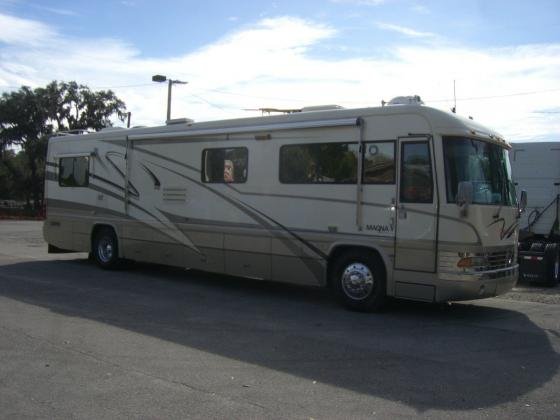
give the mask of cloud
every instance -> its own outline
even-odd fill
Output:
[[[436,34],[429,32],[423,32],[419,31],[406,27],[389,23],[377,22],[376,26],[381,29],[396,32],[405,36],[413,38],[433,38],[437,36]]]
[[[0,14],[0,26],[2,29],[0,32],[0,43],[12,45],[34,46],[38,46],[57,35],[55,31],[47,25],[37,21],[23,19],[8,15]]]
[[[557,107],[558,92],[549,89],[560,88],[560,44],[523,45],[505,48],[477,49],[440,43],[436,36],[429,46],[405,45],[393,47],[378,57],[358,52],[345,59],[328,59],[314,55],[314,48],[335,42],[339,34],[335,28],[312,21],[287,16],[263,19],[251,25],[242,26],[214,42],[187,54],[163,59],[146,57],[134,46],[112,38],[87,39],[66,37],[55,29],[39,22],[0,14],[0,87],[26,85],[41,86],[52,80],[76,80],[93,88],[112,88],[126,103],[132,114],[133,125],[160,125],[165,118],[167,89],[163,84],[151,83],[152,74],[164,74],[175,79],[187,80],[190,84],[174,86],[172,117],[189,117],[198,120],[217,119],[260,115],[242,110],[246,108],[271,107],[291,108],[335,102],[346,107],[378,106],[382,100],[401,95],[418,94],[431,106],[449,110],[453,105],[453,80],[457,80],[458,114],[472,115],[474,119],[495,128],[512,141],[539,137],[558,140],[560,129],[558,114],[537,112]],[[541,92],[531,95],[501,96],[520,92]]]
[[[47,11],[51,13],[56,14],[63,16],[75,16],[79,15],[75,12],[69,9],[65,9],[48,7],[39,5],[32,4],[30,5],[38,9]]]
[[[426,15],[431,13],[430,9],[427,6],[419,4],[418,4],[411,6],[411,10],[416,13]]]

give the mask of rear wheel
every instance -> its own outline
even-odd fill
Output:
[[[378,311],[383,308],[386,300],[386,278],[384,265],[379,257],[373,251],[359,250],[351,250],[341,255],[334,261],[331,273],[331,285],[339,301],[346,307],[352,310],[361,311]]]
[[[95,262],[101,267],[105,269],[113,269],[117,268],[120,262],[118,255],[118,241],[115,233],[112,228],[105,227],[98,230],[95,235],[92,242],[92,252]]]

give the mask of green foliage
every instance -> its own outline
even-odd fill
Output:
[[[45,106],[49,111],[49,115],[58,130],[92,129],[99,130],[112,125],[110,117],[115,115],[123,122],[127,113],[125,113],[126,108],[124,102],[117,98],[111,90],[93,92],[87,86],[79,85],[75,82],[65,82],[57,83],[56,81],[51,83],[39,92],[46,98]]]
[[[86,129],[98,130],[111,125],[111,117],[115,116],[123,122],[126,115],[126,105],[111,91],[91,91],[87,86],[79,85],[75,82],[61,82],[53,81],[46,86],[32,89],[24,85],[17,91],[2,94],[0,101],[0,153],[3,161],[0,167],[0,192],[12,197],[25,198],[29,201],[29,195],[36,208],[40,206],[42,201],[45,159],[48,139],[55,131]],[[16,155],[10,152],[10,148],[14,146],[22,151]],[[17,166],[24,162],[23,167]]]
[[[13,150],[5,150],[2,154],[2,158],[0,161],[0,199],[8,199],[20,201],[31,202],[31,175],[28,162],[28,157],[23,150],[17,153]],[[39,175],[42,175],[42,168]]]
[[[337,144],[329,144],[321,145],[320,152],[317,156],[319,167],[323,176],[339,183],[351,183],[356,182],[357,164],[357,146],[346,144],[335,143]]]
[[[13,167],[13,161],[15,156],[15,152],[11,150],[7,150],[2,154],[2,158],[0,162],[0,199],[5,199],[11,196],[13,191],[15,191],[14,184],[14,180],[11,175],[12,175],[11,167]]]

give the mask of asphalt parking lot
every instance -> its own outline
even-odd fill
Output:
[[[452,418],[557,418],[560,393],[560,312],[559,291],[522,286],[504,297],[444,306],[396,302],[383,314],[360,314],[342,310],[325,291],[223,277],[137,263],[127,270],[111,272],[99,270],[82,254],[48,255],[41,234],[41,222],[0,221],[0,418],[384,418],[407,417]]]

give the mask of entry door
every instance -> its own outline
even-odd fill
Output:
[[[362,191],[363,210],[362,217],[363,227],[367,233],[380,239],[387,239],[383,242],[390,248],[394,247],[395,228],[396,228],[395,211],[397,154],[397,141],[380,141],[364,142],[363,152]]]
[[[433,144],[430,137],[408,137],[398,139],[398,153],[399,159],[396,216],[395,265],[395,269],[429,272],[436,272],[437,210],[437,199],[433,153]]]

